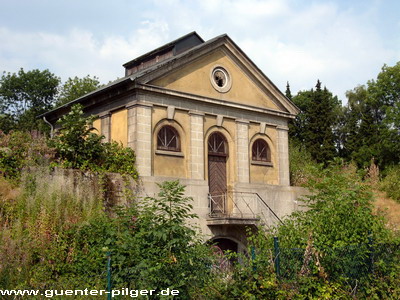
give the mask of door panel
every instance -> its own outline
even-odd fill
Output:
[[[211,212],[218,213],[225,213],[225,200],[227,188],[226,163],[226,156],[217,156],[209,155],[208,160],[208,166],[209,188],[209,192],[213,200],[211,203]]]

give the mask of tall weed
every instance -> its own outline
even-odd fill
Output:
[[[397,165],[392,167],[385,171],[386,175],[381,181],[380,184],[380,189],[385,192],[386,192],[387,196],[397,201],[398,202],[400,202],[400,165]]]
[[[2,195],[0,210],[1,221],[0,226],[0,257],[2,257],[0,264],[0,282],[2,287],[12,287],[17,283],[23,286],[38,286],[32,279],[41,267],[53,261],[46,256],[51,249],[53,254],[62,256],[64,252],[59,249],[65,232],[79,225],[85,224],[104,215],[101,197],[93,190],[91,180],[85,180],[83,176],[79,181],[66,179],[56,173],[50,173],[47,168],[30,169],[22,175],[20,195],[11,200]]]

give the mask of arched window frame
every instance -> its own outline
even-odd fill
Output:
[[[157,135],[157,150],[163,151],[180,152],[181,150],[181,141],[180,136],[178,132],[173,126],[169,125],[164,125],[158,130]]]
[[[265,139],[259,138],[258,138],[252,143],[251,152],[251,158],[252,164],[256,164],[272,166],[271,153],[271,151],[268,143]]]
[[[224,156],[228,156],[228,146],[227,141],[225,137],[221,132],[216,131],[212,133],[211,133],[207,140],[207,147],[208,155]],[[217,142],[217,138],[219,139]]]

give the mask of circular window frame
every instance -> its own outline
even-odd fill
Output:
[[[210,74],[210,81],[214,89],[221,93],[225,93],[229,91],[231,89],[232,85],[232,77],[230,73],[227,69],[220,65],[216,65],[211,69]],[[226,81],[224,85],[222,87],[217,84],[215,80],[214,75],[218,71],[223,73],[225,75]]]

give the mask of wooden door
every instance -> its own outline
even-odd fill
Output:
[[[215,133],[210,136],[208,143],[208,171],[209,191],[211,198],[211,213],[225,213],[225,206],[227,187],[227,172],[226,168],[227,154],[226,148],[227,150],[226,142],[225,138],[219,133]]]

